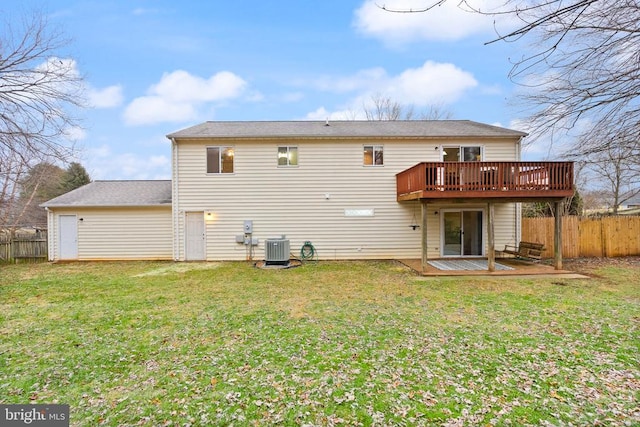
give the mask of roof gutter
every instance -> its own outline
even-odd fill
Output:
[[[171,207],[173,203],[161,203],[159,204],[147,204],[143,205],[131,204],[109,205],[50,205],[42,206],[48,211],[55,209],[72,209],[70,208],[81,209],[110,208],[150,208],[167,207]]]
[[[504,139],[513,140],[515,135],[445,135],[437,136],[415,135],[362,135],[352,136],[326,135],[295,135],[263,136],[247,136],[210,135],[206,136],[199,136],[179,137],[178,140],[186,142],[195,142],[219,140],[252,141],[297,140],[395,140],[458,140],[462,138],[470,138],[486,140]],[[170,138],[174,144],[178,144],[175,138]],[[518,138],[523,138],[523,136],[518,136]]]

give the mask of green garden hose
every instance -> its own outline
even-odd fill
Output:
[[[300,252],[300,256],[301,260],[305,261],[306,260],[313,260],[315,257],[317,260],[317,253],[315,248],[311,242],[309,241],[305,241],[305,242],[301,248]]]

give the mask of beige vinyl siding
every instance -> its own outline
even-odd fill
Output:
[[[54,231],[50,236],[54,239],[54,259],[58,259],[57,224],[59,215],[77,215],[78,221],[78,260],[172,259],[172,233],[171,206],[161,207],[113,208],[55,209],[53,217]]]
[[[184,215],[190,211],[212,211],[214,219],[206,222],[206,256],[208,260],[246,259],[246,247],[235,242],[235,236],[243,234],[243,220],[253,220],[254,236],[261,240],[254,253],[254,259],[264,259],[264,239],[284,235],[291,240],[291,250],[296,255],[305,241],[312,241],[321,259],[345,259],[418,258],[421,253],[421,229],[413,230],[410,225],[420,221],[420,204],[413,202],[397,203],[395,174],[422,161],[441,161],[439,147],[443,144],[484,145],[485,160],[515,160],[514,142],[465,140],[446,141],[392,140],[296,140],[266,141],[254,140],[246,141],[223,139],[194,142],[178,141],[174,158],[178,168],[174,168],[174,198],[177,226],[175,259],[184,260]],[[206,174],[206,148],[211,146],[234,146],[234,174]],[[277,164],[277,146],[298,146],[298,167],[279,168]],[[384,166],[363,166],[363,148],[366,144],[384,146]],[[344,209],[374,209],[372,217],[346,217]],[[430,235],[439,242],[439,225],[429,228]],[[509,221],[502,209],[497,209],[503,222]]]
[[[441,211],[445,209],[450,210],[467,209],[483,211],[483,222],[484,256],[488,253],[487,229],[488,219],[488,208],[487,204],[445,204],[435,203],[428,205],[427,216],[428,239],[427,248],[427,254],[428,258],[437,258],[441,256],[441,231],[442,227],[441,220]],[[509,244],[513,245],[516,240],[517,227],[516,224],[516,204],[512,203],[495,203],[494,208],[495,218],[494,227],[495,249],[503,249],[505,244]]]
[[[487,238],[488,208],[487,204],[447,204],[433,203],[428,205],[428,237],[427,254],[428,258],[437,258],[441,256],[441,222],[439,213],[440,209],[483,209],[483,222],[484,254],[488,253]],[[514,244],[519,238],[517,217],[519,217],[519,204],[511,203],[494,203],[495,218],[494,227],[495,249],[503,249],[505,244]],[[468,139],[442,141],[442,146],[481,146],[483,150],[483,161],[519,161],[519,153],[518,142],[514,140],[502,140],[480,141]]]
[[[464,146],[481,146],[483,149],[483,154],[484,156],[483,161],[515,161],[519,160],[518,153],[518,149],[515,141],[496,140],[492,141],[486,141],[462,140],[459,145]],[[455,145],[459,142],[446,141],[441,144],[445,146],[450,145]]]

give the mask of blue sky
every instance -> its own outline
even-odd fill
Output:
[[[496,36],[493,20],[457,9],[455,0],[427,14],[393,14],[380,10],[374,1],[307,1],[167,1],[163,0],[101,1],[61,0],[41,1],[25,0],[0,6],[0,11],[15,17],[35,8],[42,11],[51,25],[59,27],[72,40],[63,53],[74,60],[78,72],[85,77],[87,95],[91,107],[80,112],[82,128],[69,131],[80,148],[78,157],[94,179],[157,179],[170,177],[170,145],[164,135],[207,120],[265,120],[346,119],[362,116],[363,107],[377,94],[426,112],[433,105],[451,113],[453,118],[471,120],[523,130],[518,110],[513,104],[516,86],[507,79],[511,59],[522,55],[523,45],[503,43],[483,44]],[[388,0],[383,2],[390,7],[419,7],[428,1]],[[546,156],[545,148],[528,147],[526,157],[537,160]],[[502,3],[495,0],[480,0],[478,4]]]

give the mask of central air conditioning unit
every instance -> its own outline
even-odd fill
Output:
[[[265,263],[268,265],[278,264],[281,265],[289,263],[290,249],[290,240],[282,238],[277,239],[265,239]]]

